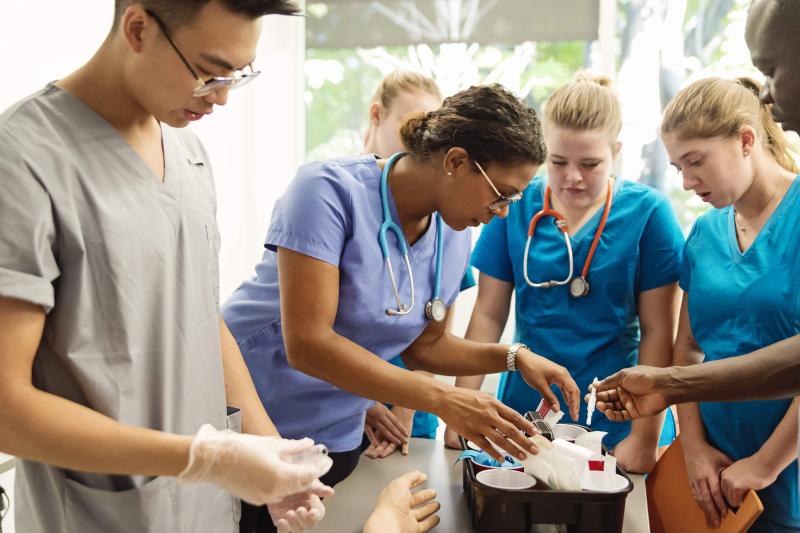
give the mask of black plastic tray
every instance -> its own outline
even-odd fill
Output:
[[[529,489],[519,490],[505,490],[486,486],[476,480],[474,462],[466,459],[463,463],[463,487],[467,504],[471,514],[473,528],[479,533],[528,533],[534,524],[565,524],[568,533],[618,533],[622,531],[626,497],[633,489],[633,484],[626,472],[617,466],[617,472],[629,481],[628,487],[623,491],[611,493],[584,491],[555,491],[537,478],[537,485]],[[468,449],[462,437],[461,443],[462,449]]]

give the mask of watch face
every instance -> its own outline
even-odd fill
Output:
[[[582,277],[578,277],[571,280],[569,288],[571,296],[576,297],[581,297],[586,295],[589,291],[589,285],[587,281]]]
[[[435,298],[426,304],[426,314],[428,319],[438,322],[442,322],[446,315],[446,306],[443,300],[439,298]]]

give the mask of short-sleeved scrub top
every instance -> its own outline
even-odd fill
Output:
[[[747,251],[741,252],[736,238],[733,207],[713,210],[698,218],[687,240],[681,286],[688,296],[688,310],[692,332],[707,361],[714,361],[749,353],[800,333],[800,208],[800,179],[796,179]],[[780,400],[700,403],[699,407],[709,443],[736,461],[756,453],[769,438],[789,409],[792,400]],[[800,528],[800,494],[798,490],[798,468],[796,460],[783,471],[772,485],[758,492],[765,509],[756,526],[763,529]]]
[[[372,154],[308,164],[302,166],[284,194],[276,203],[265,243],[266,248],[254,278],[243,283],[223,306],[223,317],[238,342],[263,404],[281,434],[289,438],[310,437],[325,444],[332,452],[352,451],[361,445],[365,412],[373,402],[296,370],[288,364],[281,328],[280,300],[292,296],[280,293],[276,249],[285,248],[331,264],[339,268],[339,298],[336,318],[333,327],[336,332],[387,361],[405,350],[422,332],[429,323],[424,314],[425,304],[432,296],[435,277],[436,225],[431,223],[425,233],[409,249],[415,285],[416,303],[411,313],[403,316],[388,316],[385,309],[397,307],[380,247],[377,234],[383,219],[379,189],[381,170]],[[468,264],[470,245],[470,232],[457,232],[443,223],[441,296],[449,306],[454,301]],[[402,300],[406,304],[410,299],[409,281],[400,251],[393,234],[388,234],[389,249]],[[395,221],[400,220],[394,200],[389,190],[390,211]]]
[[[124,424],[191,435],[205,422],[224,429],[227,417],[218,325],[218,260],[219,236],[215,220],[216,202],[212,174],[205,151],[192,133],[161,125],[166,177],[162,183],[112,126],[80,100],[52,84],[0,114],[0,296],[34,303],[46,312],[43,335],[33,362],[33,383],[39,389],[87,407]],[[178,484],[175,478],[107,475],[69,470],[21,459],[16,468],[16,522],[19,532],[82,531],[147,532],[237,531],[238,503],[231,495],[210,484]]]
[[[581,390],[585,391],[594,377],[603,378],[637,363],[640,334],[637,303],[639,293],[674,283],[679,279],[684,239],[671,206],[664,196],[647,186],[620,179],[615,179],[611,209],[588,274],[590,294],[579,298],[570,297],[568,285],[545,288],[530,287],[523,277],[523,258],[530,219],[542,209],[546,180],[540,177],[535,179],[524,192],[523,200],[512,207],[506,219],[495,219],[483,229],[472,256],[472,263],[480,272],[514,285],[516,330],[513,339],[529,346],[534,352],[566,367]],[[528,257],[528,277],[535,282],[565,278],[570,268],[563,236],[551,216],[538,222]],[[522,413],[535,409],[542,396],[525,383],[517,372],[503,374],[498,391],[498,399]],[[602,208],[571,237],[576,276],[580,274],[602,215]],[[593,416],[592,429],[609,432],[603,443],[611,448],[630,433],[630,423],[611,422],[598,412]],[[586,402],[581,402],[580,424],[586,421]],[[560,392],[556,390],[560,403],[566,405]]]

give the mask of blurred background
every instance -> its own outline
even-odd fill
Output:
[[[259,257],[273,204],[302,162],[361,152],[370,100],[381,77],[397,68],[415,70],[435,78],[445,96],[477,83],[502,83],[539,110],[548,93],[583,69],[610,76],[622,101],[624,120],[620,174],[627,179],[644,182],[667,192],[686,230],[704,207],[681,188],[679,178],[670,168],[657,134],[662,109],[681,86],[694,79],[711,75],[760,77],[750,63],[743,36],[748,0],[455,0],[327,0],[306,3],[307,17],[266,17],[255,66],[265,72],[259,81],[233,93],[226,108],[192,126],[210,151],[217,181],[219,222],[222,233],[221,273],[223,298],[250,276]],[[7,3],[0,21],[0,47],[9,82],[0,84],[0,109],[5,107],[85,63],[109,31],[113,10],[112,0],[85,0],[75,3],[33,0]]]

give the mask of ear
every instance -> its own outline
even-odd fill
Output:
[[[756,131],[751,126],[743,126],[740,131],[740,139],[741,149],[744,156],[748,155],[753,149],[757,141]]]
[[[445,173],[456,175],[465,171],[474,171],[470,156],[467,151],[460,147],[451,147],[445,154],[443,158],[443,165]]]
[[[119,26],[117,30],[122,36],[131,51],[135,53],[141,53],[145,45],[145,39],[155,32],[159,31],[156,21],[151,18],[139,4],[135,4],[128,7],[122,16]]]
[[[370,106],[368,115],[370,124],[377,127],[380,123],[383,117],[383,107],[381,103],[377,102],[373,102]]]
[[[616,159],[619,154],[621,150],[622,145],[621,141],[616,141],[612,146],[612,159]]]

